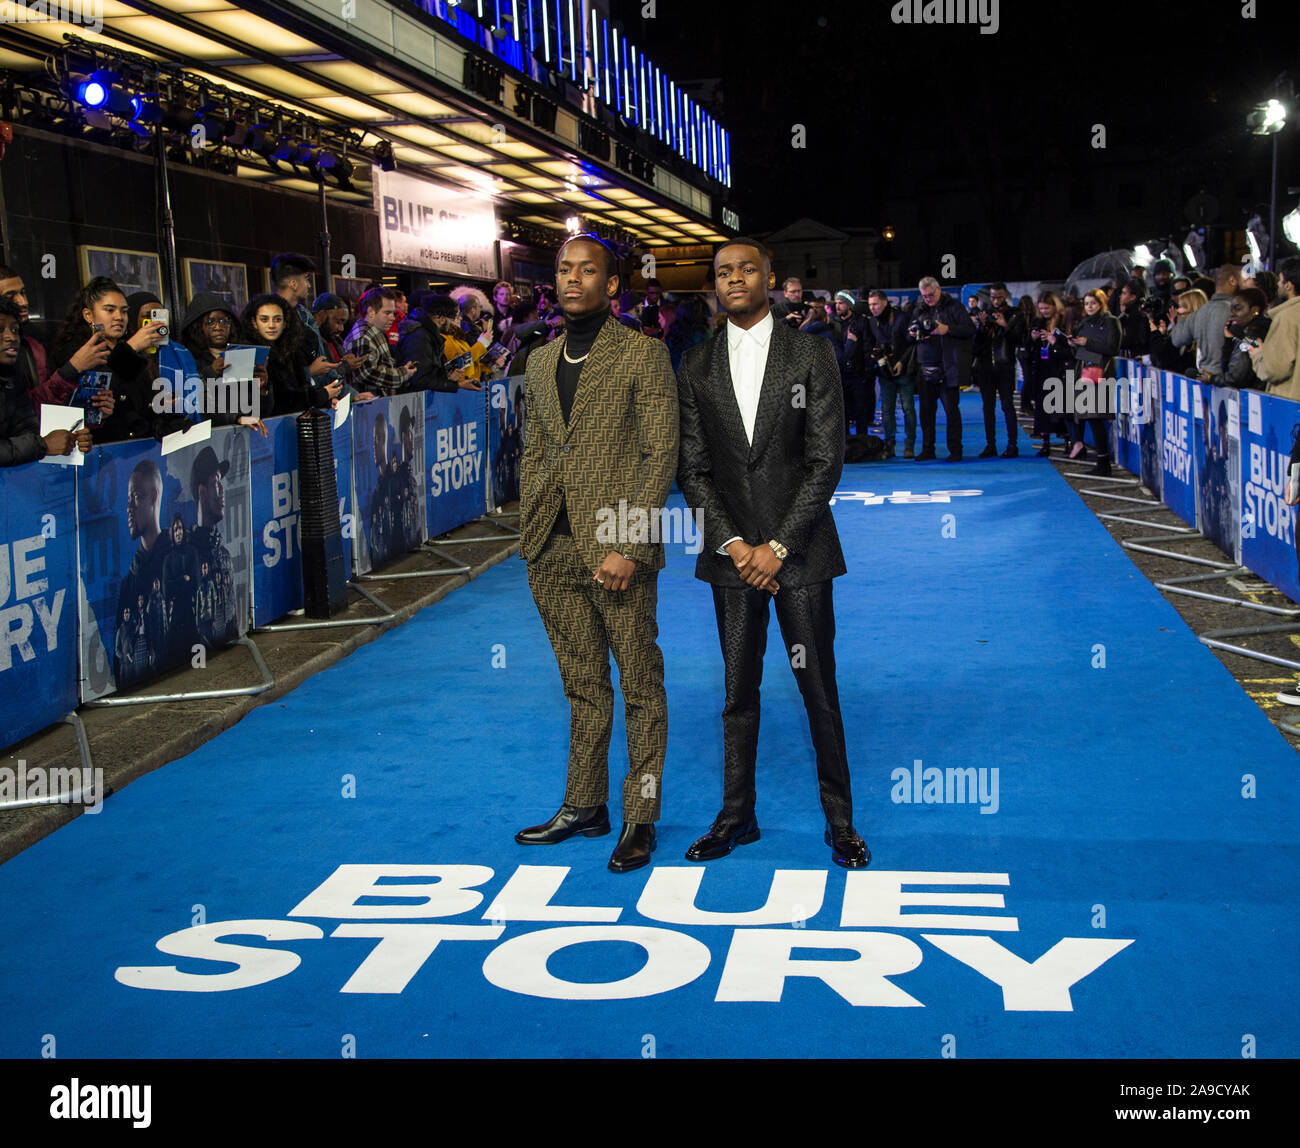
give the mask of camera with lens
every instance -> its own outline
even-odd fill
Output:
[[[914,340],[931,337],[939,325],[938,320],[931,316],[927,315],[914,319],[909,328],[909,333]]]
[[[1157,322],[1167,318],[1168,302],[1157,295],[1147,295],[1140,299],[1138,305],[1139,311],[1146,315],[1151,321]]]

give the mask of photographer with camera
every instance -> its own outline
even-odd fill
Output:
[[[1264,390],[1265,385],[1255,372],[1250,353],[1251,348],[1261,346],[1271,325],[1271,321],[1265,313],[1268,301],[1263,291],[1256,287],[1245,287],[1235,293],[1230,304],[1229,321],[1224,330],[1225,341],[1223,355],[1223,384],[1230,387]]]
[[[1149,353],[1150,328],[1151,320],[1167,314],[1168,306],[1160,297],[1149,294],[1141,280],[1132,279],[1122,286],[1119,295],[1119,310],[1116,316],[1121,326],[1120,352],[1122,356],[1137,359]]]
[[[902,397],[904,418],[904,458],[913,458],[916,430],[915,381],[912,369],[913,351],[905,348],[908,321],[901,311],[891,305],[885,291],[876,289],[867,294],[868,316],[862,333],[864,358],[868,374],[868,387],[872,389],[879,380],[885,442],[884,459],[894,458],[896,453],[896,408],[898,397]]]
[[[917,461],[935,460],[936,417],[939,401],[943,403],[946,419],[947,462],[962,461],[962,425],[959,405],[961,386],[969,384],[975,325],[963,306],[955,299],[943,292],[936,278],[927,276],[919,281],[921,297],[914,310],[906,334],[907,341],[915,345],[917,364],[920,372],[922,451],[916,457]]]
[[[1157,301],[1161,308],[1160,313],[1165,314],[1173,303],[1175,266],[1170,259],[1162,257],[1154,262],[1150,268],[1150,284],[1143,284],[1146,289],[1145,294],[1147,298]]]
[[[1014,409],[1016,349],[1025,341],[1025,331],[1019,311],[1009,305],[1006,284],[1000,282],[989,285],[989,302],[977,308],[979,316],[973,347],[975,379],[982,393],[986,445],[979,458],[996,458],[996,404],[1000,401],[1006,425],[1008,444],[1001,457],[1018,458],[1018,425]]]
[[[792,327],[797,329],[807,317],[808,308],[804,302],[801,279],[789,276],[783,283],[784,298],[771,305],[771,311],[774,321],[788,321]]]
[[[841,290],[835,294],[835,313],[830,321],[844,396],[846,438],[852,422],[854,435],[866,435],[874,422],[875,412],[875,399],[874,372],[868,378],[863,353],[863,334],[866,320],[854,313],[855,300],[849,290]]]

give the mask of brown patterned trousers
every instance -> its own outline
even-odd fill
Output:
[[[595,582],[570,536],[556,533],[528,566],[528,584],[555,654],[565,694],[571,706],[569,759],[565,803],[587,807],[606,803],[609,795],[608,754],[612,731],[614,695],[609,660],[611,650],[618,668],[624,701],[629,767],[623,786],[623,813],[625,822],[652,823],[660,818],[662,775],[667,736],[667,704],[662,653],[657,644],[657,571],[639,563],[626,591],[607,591]]]

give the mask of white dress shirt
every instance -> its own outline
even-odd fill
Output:
[[[729,320],[726,325],[729,369],[735,396],[748,442],[752,445],[755,424],[774,320],[770,311],[759,322],[746,331]],[[721,555],[726,553],[725,547],[740,537],[736,536],[727,540],[718,550]]]
[[[726,325],[730,374],[735,395],[748,441],[752,444],[754,428],[774,321],[769,310],[760,321],[747,331],[728,320]]]

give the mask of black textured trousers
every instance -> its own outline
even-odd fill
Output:
[[[849,825],[852,821],[851,787],[836,680],[833,646],[835,630],[831,580],[803,587],[782,587],[775,596],[759,589],[713,587],[715,612],[725,665],[724,742],[724,803],[718,822],[727,827],[737,827],[754,815],[756,795],[755,779],[760,710],[760,692],[769,616],[768,603],[773,597],[784,645],[807,711],[816,758],[821,804],[830,825]]]
[[[982,393],[984,423],[987,446],[996,446],[996,404],[1000,401],[1007,432],[1007,444],[1010,448],[1018,445],[1018,427],[1014,405],[1015,383],[1015,363],[996,363],[981,367],[977,374],[977,383]]]
[[[958,385],[947,386],[942,372],[928,375],[923,369],[920,375],[918,392],[920,397],[920,415],[923,451],[933,452],[935,448],[938,404],[942,401],[946,418],[946,442],[949,455],[962,456],[962,424],[960,412],[960,389]]]

